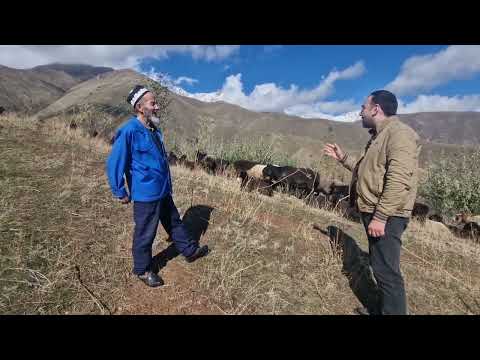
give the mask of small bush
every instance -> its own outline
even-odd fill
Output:
[[[450,215],[460,211],[471,212],[469,213],[480,214],[480,150],[469,153],[464,153],[454,160],[446,158],[432,165],[428,169],[426,178],[420,187],[419,192],[426,200],[430,202],[433,208],[443,214]]]
[[[275,164],[283,166],[291,165],[290,166],[296,165],[293,159],[289,158],[287,154],[282,154],[275,151],[272,143],[266,143],[262,137],[251,139],[242,139],[237,137],[229,142],[222,142],[214,151],[215,156],[229,161],[244,160],[255,161],[264,164]]]
[[[120,108],[115,108],[97,104],[81,104],[73,107],[64,112],[60,117],[64,118],[68,126],[77,128],[77,126],[84,129],[88,135],[92,137],[99,136],[106,139],[113,134],[115,127],[115,121],[117,117],[128,114]]]
[[[196,136],[192,139],[184,139],[174,131],[170,131],[169,136],[166,140],[167,146],[170,151],[182,154],[186,154],[188,159],[194,160],[196,151],[199,150],[206,153],[211,156],[233,162],[237,160],[246,160],[259,162],[265,164],[275,164],[283,166],[295,166],[295,161],[286,154],[275,151],[273,143],[267,143],[263,137],[245,138],[236,136],[232,139],[228,139],[219,138],[215,131],[216,124],[214,118],[204,116],[199,118]]]

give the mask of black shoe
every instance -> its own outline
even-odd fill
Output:
[[[146,284],[147,286],[152,287],[156,287],[164,285],[164,283],[162,279],[155,273],[150,271],[138,276],[138,278]]]
[[[366,308],[362,307],[356,307],[354,311],[359,315],[368,315],[366,316],[370,315],[370,314]]]
[[[209,252],[209,249],[207,245],[204,245],[204,246],[197,248],[197,249],[194,253],[194,254],[188,257],[186,257],[186,261],[190,263],[198,259],[199,258],[206,256]]]

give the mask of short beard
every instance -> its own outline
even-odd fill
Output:
[[[363,128],[365,128],[370,129],[375,127],[373,123],[369,122],[366,118],[362,118],[362,124]]]
[[[156,126],[159,126],[160,124],[160,119],[157,117],[153,115],[148,119]]]
[[[153,111],[144,111],[144,114],[145,120],[147,123],[151,122],[155,125],[157,126],[160,124],[160,120],[159,118],[155,116]]]

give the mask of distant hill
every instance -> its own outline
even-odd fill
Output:
[[[425,112],[413,114],[400,115],[401,119],[410,126],[417,131],[420,136],[427,141],[439,143],[462,145],[476,145],[480,144],[480,112]]]
[[[201,122],[205,120],[213,124],[213,131],[219,138],[230,139],[235,135],[253,137],[263,136],[266,140],[275,142],[276,149],[293,154],[299,151],[309,153],[318,152],[318,143],[337,138],[342,139],[346,147],[357,148],[360,139],[368,140],[368,134],[364,131],[357,132],[355,125],[348,123],[342,123],[321,119],[305,119],[278,113],[262,113],[247,110],[238,106],[222,102],[208,103],[169,92],[171,101],[169,109],[170,116],[169,125],[185,137],[195,137]],[[36,114],[37,118],[41,120],[66,112],[70,109],[87,104],[97,105],[98,108],[124,115],[118,117],[117,126],[131,114],[131,109],[125,101],[126,96],[135,84],[145,84],[153,82],[143,75],[131,70],[117,70],[105,74],[98,78],[92,78],[73,87],[60,98]]]
[[[128,93],[135,84],[142,83],[148,80],[146,77],[132,70],[119,70],[106,73],[96,77],[91,78],[72,87],[61,97],[37,113],[36,117],[41,120],[65,112],[74,107],[89,104],[102,105],[102,108],[116,109],[120,112],[131,112],[125,99]]]
[[[263,137],[264,141],[272,143],[276,151],[286,153],[298,161],[309,163],[322,156],[321,150],[325,142],[336,142],[349,151],[360,151],[370,137],[359,121],[352,123],[337,122],[324,119],[306,119],[279,113],[251,111],[235,105],[222,102],[208,103],[169,92],[168,95],[171,100],[167,128],[173,129],[184,138],[196,137],[203,121],[210,124],[212,133],[219,139],[230,140],[235,136],[251,138]],[[143,84],[161,86],[147,77],[132,70],[117,70],[79,65],[52,64],[28,70],[18,70],[0,67],[0,78],[8,80],[0,82],[1,86],[16,84],[9,91],[11,95],[6,96],[2,87],[0,98],[7,106],[2,105],[8,109],[7,100],[19,103],[24,102],[24,107],[38,109],[35,116],[39,119],[44,119],[67,112],[75,112],[83,105],[92,105],[97,107],[99,111],[107,112],[115,118],[115,124],[107,135],[111,136],[115,128],[131,115],[131,109],[124,99],[135,84]],[[480,136],[480,112],[437,112],[400,115],[400,118],[418,132],[424,143],[424,148],[421,158],[422,162],[449,154],[456,154],[462,147],[479,145]]]
[[[254,112],[235,105],[223,102],[209,103],[171,93],[172,102],[171,107],[172,117],[184,127],[186,131],[195,129],[196,120],[200,116],[210,117],[217,121],[219,130],[227,135],[237,131],[240,126],[243,132],[268,133],[272,131],[300,137],[308,137],[316,140],[323,138],[336,136],[354,146],[359,140],[363,142],[368,136],[359,134],[357,130],[361,127],[360,123],[344,123],[321,119],[305,119],[280,113],[262,112]],[[79,84],[68,91],[62,99],[43,110],[39,115],[48,117],[53,113],[64,110],[69,107],[81,103],[95,103],[124,107],[126,95],[134,84],[150,82],[148,78],[132,70],[117,70],[104,75],[99,78],[92,77],[87,81]],[[478,144],[480,136],[480,112],[435,112],[400,115],[401,119],[414,128],[425,141],[449,144],[466,145],[473,145]],[[37,68],[52,70],[60,70],[71,75],[78,75],[79,72],[68,71],[59,64]]]
[[[19,112],[32,114],[42,109],[61,97],[72,87],[90,78],[114,70],[110,68],[89,66],[90,65],[71,65],[53,64],[51,65],[39,66],[32,69],[15,69],[0,65],[0,106],[4,107],[7,111]]]
[[[53,63],[55,64],[43,65],[32,68],[33,71],[42,72],[54,71],[63,72],[71,76],[79,82],[85,81],[91,78],[104,73],[109,72],[114,70],[108,67],[103,67],[93,66],[81,64],[67,64]]]

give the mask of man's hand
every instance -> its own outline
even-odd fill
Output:
[[[374,219],[372,219],[368,227],[368,235],[372,237],[380,237],[385,235],[385,223]]]
[[[331,157],[337,160],[338,161],[342,160],[345,155],[345,154],[340,147],[336,144],[331,144],[327,143],[324,148],[323,150],[326,155]]]
[[[127,196],[121,199],[119,199],[120,203],[123,204],[128,204],[130,201],[129,197]]]

